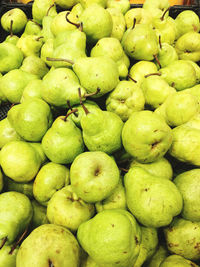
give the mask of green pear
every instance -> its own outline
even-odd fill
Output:
[[[21,183],[23,182],[16,182],[11,179],[7,177],[5,177],[5,190],[8,191],[15,191],[21,193],[25,195],[31,199],[33,198],[33,182]]]
[[[2,93],[9,102],[14,103],[19,103],[22,96],[23,91],[26,85],[32,80],[37,79],[37,76],[31,74],[19,69],[15,69],[13,70],[12,70],[3,76],[0,80],[0,89]]]
[[[49,162],[42,167],[37,174],[33,184],[33,193],[36,200],[41,204],[45,206],[47,206],[48,202],[56,191],[59,190],[69,183],[69,172],[68,168],[63,165],[51,162]]]
[[[97,4],[104,8],[106,7],[107,1],[108,0],[78,0],[78,2],[82,5],[84,9],[89,6],[93,4]]]
[[[63,226],[67,228],[73,232],[75,232],[78,228],[83,222],[87,221],[94,215],[95,211],[94,205],[85,202],[80,198],[79,198],[73,190],[71,185],[63,188],[56,192],[52,197],[48,203],[47,208],[47,217],[50,222],[54,224]]]
[[[47,14],[47,15],[43,17],[42,23],[42,27],[41,36],[45,37],[44,38],[44,42],[45,42],[49,39],[55,38],[54,37],[54,36],[51,30],[51,24],[53,20],[53,17]]]
[[[99,265],[89,256],[86,257],[88,258],[83,259],[81,263],[81,267],[99,267]]]
[[[6,118],[0,121],[0,149],[6,144],[10,142],[11,141],[19,141],[23,139],[17,134],[17,133],[13,127],[11,125],[8,119]]]
[[[155,161],[164,156],[170,147],[172,143],[172,132],[170,128],[161,117],[150,111],[147,110],[143,111],[134,112],[131,116],[125,123],[122,132],[122,139],[123,145],[126,151],[131,155],[138,161],[142,163],[149,163]]]
[[[177,39],[181,36],[188,32],[192,31],[197,32],[199,32],[200,30],[200,23],[198,15],[192,10],[185,10],[178,14],[178,15],[175,20],[176,25],[177,29]]]
[[[146,24],[151,25],[152,21],[152,19],[151,15],[146,9],[140,8],[132,8],[128,11],[127,11],[124,17],[126,22],[126,27],[128,28],[132,28],[134,23],[137,24]]]
[[[108,96],[106,100],[106,108],[108,111],[116,113],[123,121],[126,121],[130,117],[133,112],[143,110],[144,108],[145,100],[144,95],[141,89],[137,84],[132,81],[120,81],[116,87]]]
[[[117,38],[120,42],[122,38],[125,31],[126,26],[125,21],[125,19],[122,13],[116,8],[107,8],[106,10],[110,13],[112,20],[113,24],[112,31],[110,36],[114,38]]]
[[[200,101],[200,85],[198,84],[188,89],[185,89],[183,92],[191,94],[194,96],[195,96],[199,99],[197,100]]]
[[[2,173],[0,169],[0,192],[1,192],[4,186],[3,174]]]
[[[196,73],[197,83],[198,85],[200,81],[200,69],[199,65],[195,62],[191,60],[185,60],[194,67]]]
[[[57,68],[47,73],[43,79],[43,84],[42,86],[43,88],[41,92],[42,98],[49,104],[59,107],[68,108],[67,101],[69,101],[72,106],[80,103],[79,90],[80,87],[81,91],[81,95],[84,96],[85,92],[84,88],[80,86],[79,81],[77,77],[73,71],[67,68]]]
[[[24,56],[23,58],[23,54],[20,49],[13,44],[12,44],[8,42],[4,42],[0,43],[0,52],[1,56],[0,61],[0,72],[5,73],[18,68],[21,66]]]
[[[147,264],[143,265],[146,267],[160,267],[160,265],[165,259],[169,254],[168,250],[167,249],[166,247],[161,244],[162,245],[159,245],[156,252],[155,253],[150,259],[147,263]]]
[[[36,266],[41,267],[46,265],[47,266],[78,267],[80,260],[80,248],[78,243],[76,239],[72,233],[64,227],[51,224],[45,224],[40,226],[33,230],[29,236],[24,240],[20,247],[17,255],[16,266],[19,267],[31,267]]]
[[[163,157],[158,160],[151,163],[146,163],[146,164],[135,161],[137,160],[132,160],[131,165],[130,163],[130,168],[134,167],[138,167],[137,166],[142,168],[150,174],[154,176],[159,176],[157,177],[164,178],[170,180],[172,180],[173,175],[173,171],[172,167],[170,163],[166,158]]]
[[[5,42],[6,42],[16,45],[16,44],[19,39],[20,38],[16,35],[11,34],[7,36],[5,40]]]
[[[38,37],[37,35],[26,35],[24,36],[22,35],[17,42],[16,47],[18,47],[23,53],[24,57],[31,56],[29,55],[34,55],[38,56],[40,55],[40,51],[43,44],[43,37],[41,36]]]
[[[20,102],[21,103],[22,103],[27,100],[31,98],[37,98],[42,99],[42,89],[43,85],[42,80],[36,79],[31,81],[30,81],[24,89],[22,95]]]
[[[49,129],[44,136],[42,140],[42,146],[45,153],[50,160],[55,163],[64,164],[72,163],[75,158],[84,151],[84,144],[83,142],[81,130],[77,127],[76,126],[71,119],[66,119],[68,118],[64,116],[60,116],[55,119],[52,125]]]
[[[10,142],[4,145],[0,152],[0,164],[4,173],[10,178],[17,182],[28,182],[32,180],[36,175],[43,161],[43,159],[37,150],[29,143],[22,141],[10,141]]]
[[[47,40],[46,41],[43,45],[41,49],[41,54],[40,56],[43,61],[48,65],[46,66],[52,67],[54,63],[55,62],[49,61],[46,59],[49,57],[51,58],[53,55],[54,48],[53,47],[54,40],[55,39],[51,38]]]
[[[115,38],[111,37],[105,37],[101,39],[100,39],[92,49],[90,55],[91,57],[106,56],[110,57],[112,59],[116,62],[118,66],[119,76],[122,78],[126,78],[128,74],[128,70],[129,66],[130,63],[126,65],[126,62],[124,61],[124,57],[127,57],[125,53],[124,52],[119,40]]]
[[[128,0],[108,0],[107,3],[107,8],[114,8],[119,9],[122,14],[125,14],[130,8],[130,1]]]
[[[82,13],[84,9],[83,5],[78,1],[78,3],[74,5],[72,9],[71,10],[72,14],[73,13],[78,19]]]
[[[119,171],[114,159],[105,153],[100,151],[96,151],[92,152],[85,152],[77,156],[73,162],[70,169],[70,178],[73,191],[77,194],[77,196],[81,198],[85,201],[91,203],[97,202],[102,200],[110,196],[119,182]]]
[[[156,35],[154,31],[149,25],[145,24],[136,24],[134,28],[132,29],[128,29],[128,30],[124,35],[123,39],[122,40],[122,45],[124,49],[124,50],[128,56],[136,60],[145,60],[150,61],[154,59],[158,52],[158,44]]]
[[[112,210],[105,210],[99,213],[94,217],[86,222],[82,223],[78,228],[77,237],[80,244],[83,248],[89,255],[98,265],[96,266],[113,267],[117,266],[122,267],[128,267],[133,266],[139,253],[139,248],[141,240],[141,233],[140,228],[135,219],[129,212],[124,210],[118,209],[114,209]]]
[[[24,59],[21,67],[19,68],[24,71],[35,75],[38,76],[39,79],[43,78],[48,72],[49,70],[46,65],[44,61],[40,58],[34,55],[29,55],[31,56],[28,56]]]
[[[126,194],[128,208],[140,223],[147,227],[152,227],[156,228],[166,226],[171,223],[173,217],[179,215],[182,209],[183,203],[181,194],[173,182],[167,179],[160,177],[152,175],[143,168],[136,166],[130,169],[124,178]]]
[[[24,28],[27,22],[27,17],[23,10],[19,8],[13,8],[5,12],[1,17],[1,22],[2,28],[6,31],[10,32],[10,25],[12,20],[13,22],[12,27],[12,31],[14,34],[17,33],[21,32]]]
[[[140,86],[142,82],[146,75],[154,73],[157,73],[158,71],[156,64],[152,63],[154,62],[144,61],[139,61],[132,66],[129,71],[129,77],[136,81],[138,86]]]
[[[154,18],[160,18],[163,14],[164,11],[168,9],[170,5],[169,0],[146,0],[143,5],[143,8],[147,10],[151,15]],[[166,15],[165,14],[166,18],[168,15],[168,11]]]
[[[55,0],[55,3],[59,6],[64,9],[69,9],[73,7],[77,2],[77,0],[67,0],[69,1],[63,0]]]
[[[41,1],[39,0],[35,0],[32,7],[32,16],[35,21],[40,24],[42,24],[42,20],[45,15],[46,15],[49,8],[50,8],[49,13],[50,16],[56,16],[57,12],[56,11],[56,7],[53,0],[45,0]],[[50,6],[55,5],[52,7]]]
[[[178,255],[170,255],[172,256],[168,256],[161,264],[160,267],[169,267],[173,266],[182,267],[197,267],[199,266],[195,264],[195,263],[188,260]]]
[[[96,202],[95,205],[97,212],[100,212],[104,210],[111,209],[122,209],[127,210],[126,203],[125,189],[122,183],[122,179],[120,179],[118,184],[112,194],[107,198],[99,202]]]
[[[1,247],[0,254],[0,267],[15,267],[16,265],[16,256],[18,252],[18,247],[13,250],[13,248],[12,250],[13,245],[4,245],[2,249]]]
[[[154,109],[160,106],[167,98],[170,95],[176,91],[173,87],[169,86],[167,82],[161,77],[156,75],[151,75],[147,77],[142,81],[141,86],[145,99],[145,103],[148,105],[153,109]]]
[[[157,56],[158,60],[159,61],[162,68],[163,68],[169,65],[171,62],[179,60],[178,59],[178,55],[174,47],[167,43],[162,43]]]
[[[164,233],[167,246],[168,250],[173,254],[176,254],[190,260],[199,260],[200,258],[199,252],[200,234],[200,222],[195,222],[187,220],[178,217],[173,220],[171,224],[165,228],[164,229]]]
[[[103,111],[99,109],[95,109],[93,113],[87,111],[87,115],[82,117],[81,122],[81,127],[83,132],[83,136],[84,142],[89,151],[102,151],[111,154],[116,151],[120,149],[122,145],[121,136],[123,125],[123,123],[119,116],[112,112],[107,111]]]
[[[178,60],[171,63],[167,66],[164,68],[162,68],[160,69],[161,77],[165,79],[169,85],[173,87],[178,91],[186,89],[191,87],[195,85],[197,81],[196,72],[194,68],[188,61],[182,60]]]
[[[47,218],[46,211],[46,207],[43,206],[38,203],[37,201],[33,200],[31,202],[33,209],[33,215],[32,219],[31,224],[32,229],[34,229],[40,226],[41,225],[50,223],[49,222]]]
[[[2,248],[4,244],[8,245],[13,243],[16,239],[18,237],[26,230],[32,218],[33,211],[31,203],[28,197],[23,194],[16,192],[7,192],[0,194],[0,214],[1,218],[0,229],[0,234],[1,246]]]
[[[142,264],[146,261],[156,252],[158,244],[158,234],[156,229],[154,228],[150,228],[141,226],[141,231],[142,237],[140,247],[140,251],[137,259],[134,265],[134,267],[140,267],[144,265]]]
[[[46,102],[40,99],[35,98],[33,99],[29,99],[22,103],[11,108],[8,113],[8,119],[11,124],[19,135],[24,139],[27,141],[31,141],[36,142],[40,141],[51,125],[52,123],[52,114],[50,108]],[[40,111],[38,114],[38,110]]]
[[[24,31],[22,35],[24,36],[29,35],[33,35],[42,36],[41,33],[42,28],[41,27],[38,23],[33,20],[28,20],[28,21],[25,27]]]

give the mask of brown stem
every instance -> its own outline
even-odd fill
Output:
[[[160,49],[162,49],[161,36],[160,34],[159,36],[159,43]]]
[[[54,267],[53,262],[49,259],[48,261],[49,267]]]
[[[46,57],[46,60],[49,61],[58,62],[56,61],[66,62],[73,65],[74,63],[74,61],[68,59],[60,58],[54,58]]]
[[[85,94],[84,95],[85,99],[87,97],[90,97],[96,95],[100,92],[100,88],[97,88],[96,92]]]
[[[128,78],[134,82],[135,83],[137,83],[136,79],[135,81],[128,73]]]
[[[35,40],[38,41],[43,38],[45,37],[42,36],[37,37]]]
[[[73,109],[62,119],[66,122],[68,117],[72,114],[78,111],[78,109]]]
[[[166,14],[170,9],[170,7],[166,9],[163,14],[161,18],[160,17],[161,21],[163,21]]]
[[[80,103],[86,115],[90,113],[88,109],[86,108],[82,101],[81,90],[79,86],[78,90],[80,101]]]
[[[146,78],[150,76],[161,76],[161,73],[151,73],[144,76]]]
[[[133,23],[132,29],[134,29],[136,24],[136,18],[134,18]]]
[[[161,68],[161,65],[158,59],[157,55],[153,55],[153,56],[160,68]]]
[[[7,240],[7,235],[4,239],[3,237],[2,243],[0,247],[1,250],[5,244]]]
[[[77,27],[78,28],[80,28],[81,24],[82,23],[75,23],[69,20],[68,15],[69,17],[70,12],[67,12],[66,17],[67,22]]]
[[[13,20],[11,20],[10,25],[10,35],[12,38],[13,34]]]
[[[55,6],[55,3],[53,4],[49,7],[47,11],[46,16],[48,16],[51,9],[51,8]]]
[[[37,22],[32,19],[29,20],[31,21],[41,28],[41,25]]]
[[[12,254],[21,241],[23,240],[26,235],[28,231],[28,228],[26,228],[26,229],[15,244],[12,246],[10,251],[9,254],[12,255]]]
[[[71,106],[70,102],[71,101],[67,100],[67,104],[69,109],[72,111],[73,109]],[[74,114],[77,118],[78,116],[78,115],[75,111]]]
[[[119,170],[121,170],[127,173],[129,170],[121,167],[119,167]]]

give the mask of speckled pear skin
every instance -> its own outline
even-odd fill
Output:
[[[198,267],[198,265],[197,265],[193,262],[189,260],[185,259],[185,258],[178,255],[170,255],[172,256],[168,256],[161,264],[160,267],[170,267],[174,266],[179,267]]]
[[[11,244],[15,241],[17,237],[21,236],[28,226],[32,218],[33,211],[31,203],[28,197],[21,193],[12,191],[14,192],[5,192],[0,195],[0,214],[1,218],[0,227],[0,240],[1,244],[3,242],[2,240],[7,237],[6,244],[10,245]]]
[[[113,267],[117,266],[122,267],[126,267],[133,266],[139,252],[139,248],[141,240],[141,233],[140,228],[135,219],[128,211],[117,209],[112,210],[106,210],[99,213],[94,217],[88,221],[80,225],[78,230],[77,235],[78,240],[83,248],[97,264],[101,267],[106,266]]]
[[[172,221],[173,217],[181,213],[183,203],[181,194],[177,188],[174,183],[169,180],[154,176],[150,174],[141,167],[132,167],[124,177],[125,187],[126,191],[127,205],[132,214],[135,216],[140,223],[148,227],[160,227],[168,225]]]
[[[67,229],[61,226],[50,224],[45,224],[38,227],[34,230],[31,233],[23,242],[20,247],[18,254],[17,253],[16,267],[33,267],[37,266],[39,267],[51,265],[57,266],[68,267],[79,267],[80,257],[80,248],[78,243],[76,239],[72,233]],[[35,248],[33,251],[33,247]]]

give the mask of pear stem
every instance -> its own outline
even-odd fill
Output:
[[[37,25],[37,26],[41,27],[41,25],[37,22],[32,19],[29,20],[31,21]]]
[[[160,17],[161,21],[163,21],[166,14],[170,9],[170,7],[166,9],[163,14],[161,18]]]
[[[97,88],[96,92],[86,94],[84,95],[85,99],[86,97],[90,97],[96,95],[100,92],[100,88]]]
[[[135,81],[128,73],[128,78],[134,82],[135,83],[137,83],[136,79]]]
[[[67,100],[67,104],[69,109],[72,111],[73,109],[71,106],[70,102],[71,101]],[[78,116],[78,115],[75,111],[74,114],[77,118]]]
[[[38,41],[43,38],[45,37],[42,36],[40,36],[34,40]]]
[[[158,59],[157,55],[153,55],[153,56],[160,68],[161,68],[161,65]]]
[[[136,18],[134,18],[133,23],[132,29],[134,29],[136,24]]]
[[[82,23],[75,23],[69,20],[68,15],[69,17],[70,12],[69,11],[66,15],[66,18],[67,22],[77,27],[78,28],[80,28],[81,24]]]
[[[11,20],[10,25],[10,35],[12,38],[13,34],[13,20]]]
[[[62,119],[66,122],[68,117],[72,114],[78,111],[78,109],[73,109]]]
[[[53,4],[49,7],[47,11],[46,16],[48,16],[51,9],[52,8],[55,6],[55,3]]]
[[[54,266],[51,260],[48,260],[49,267],[54,267]]]
[[[122,167],[119,167],[119,170],[121,170],[127,173],[129,170]]]
[[[73,65],[74,63],[74,61],[68,59],[60,58],[54,58],[46,57],[46,60],[49,61],[58,62],[56,61],[66,62]]]
[[[160,34],[159,36],[159,43],[160,49],[162,49],[161,36]]]
[[[28,228],[26,228],[26,229],[15,244],[12,246],[10,251],[9,254],[12,255],[12,254],[21,241],[23,240],[26,235],[28,231]]]
[[[7,235],[4,239],[3,237],[2,243],[0,247],[1,250],[5,244],[7,240]]]
[[[144,76],[146,78],[152,76],[161,76],[161,73],[151,73]]]
[[[79,86],[78,90],[80,101],[80,103],[86,115],[90,113],[88,109],[86,108],[82,101],[81,90]]]

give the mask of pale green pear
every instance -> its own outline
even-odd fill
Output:
[[[22,141],[10,141],[10,142],[4,145],[0,152],[0,164],[3,171],[7,176],[17,182],[28,182],[32,180],[36,175],[43,161],[43,159],[37,150],[29,143]]]
[[[82,13],[84,9],[83,5],[80,3],[76,3],[78,4],[75,4],[71,10],[72,14],[73,13],[78,19]]]
[[[50,223],[49,222],[47,218],[46,211],[46,207],[43,206],[38,203],[37,201],[33,200],[31,202],[33,209],[33,215],[32,219],[31,224],[32,229],[34,229],[40,226],[41,225]]]
[[[66,0],[68,1],[64,0],[55,0],[55,2],[56,4],[64,9],[69,9],[73,7],[77,2],[77,0]]]
[[[51,24],[53,20],[53,17],[47,14],[47,15],[43,17],[42,23],[42,27],[41,36],[45,37],[44,38],[43,40],[44,40],[45,43],[48,39],[50,39],[54,38],[54,36],[51,30]]]
[[[164,14],[162,13],[170,7],[170,3],[169,0],[146,0],[143,5],[143,8],[147,10],[151,15],[154,18],[159,18]],[[169,12],[166,13],[168,14],[164,15],[167,17]]]
[[[53,66],[53,62],[52,61],[48,61],[47,58],[49,57],[51,58],[53,54],[53,49],[54,51],[53,46],[54,40],[55,39],[51,38],[47,40],[43,45],[41,49],[41,58],[47,65],[47,66],[51,67]]]
[[[127,28],[132,28],[133,26],[134,20],[135,18],[135,24],[146,24],[151,25],[152,21],[152,19],[151,15],[146,9],[140,8],[132,8],[128,11],[127,11],[124,17],[125,17],[126,25]]]
[[[197,84],[199,84],[200,80],[200,68],[198,64],[198,63],[195,62],[191,60],[185,60],[194,67],[196,74],[197,82],[196,80]]]
[[[54,224],[63,226],[69,229],[70,231],[75,232],[82,223],[89,220],[94,214],[95,212],[95,208],[93,204],[89,204],[84,201],[79,197],[76,194],[73,190],[71,185],[63,188],[58,191],[53,195],[48,203],[47,208],[47,217],[50,222]]]
[[[198,267],[198,265],[197,265],[193,262],[189,260],[185,259],[185,258],[178,255],[170,255],[172,256],[168,256],[161,264],[160,267],[169,267],[173,266],[182,267]]]
[[[158,60],[159,61],[162,68],[163,68],[169,65],[171,62],[179,60],[178,59],[178,55],[174,47],[167,43],[162,43],[157,56]]]
[[[12,70],[19,68],[21,66],[24,56],[23,58],[23,54],[20,49],[13,44],[12,44],[8,42],[4,42],[0,43],[0,55],[1,53],[0,62],[0,72],[2,73],[6,73]]]
[[[93,4],[97,4],[104,8],[106,7],[107,1],[108,0],[78,0],[78,1],[84,8],[84,9],[89,6]]]
[[[54,3],[54,1],[52,0],[45,0],[41,1],[39,0],[35,0],[32,7],[32,16],[34,20],[40,24],[42,24],[42,19],[43,21],[44,16],[46,16],[48,10],[50,7],[49,14],[51,16],[56,16],[57,12],[56,11],[56,6],[51,7]]]
[[[0,249],[0,267],[16,267],[16,256],[18,252],[19,247],[15,248],[14,250],[12,249],[14,245],[14,244],[10,245],[4,245],[3,248]]]
[[[52,125],[49,129],[44,136],[42,140],[42,146],[45,153],[50,160],[55,163],[64,164],[72,163],[75,158],[84,151],[84,145],[81,130],[77,127],[76,126],[71,119],[68,119],[64,116],[60,116],[55,119]]]
[[[114,8],[119,9],[122,14],[125,14],[130,8],[131,7],[130,2],[129,0],[108,0],[107,3],[107,8]]]
[[[160,265],[165,259],[169,254],[169,253],[166,247],[161,244],[158,247],[156,252],[155,253],[150,259],[144,266],[147,267],[160,267]]]
[[[1,192],[4,186],[3,174],[2,173],[0,169],[0,192]]]
[[[171,223],[173,217],[179,215],[182,209],[183,203],[181,194],[178,189],[173,182],[167,179],[160,177],[152,175],[143,168],[137,166],[131,168],[125,176],[124,178],[126,194],[127,204],[128,207],[131,212],[137,219],[140,223],[147,227],[152,227],[156,228],[166,226]]]
[[[77,194],[77,196],[81,198],[85,201],[91,203],[97,202],[102,200],[108,197],[113,193],[115,188],[119,182],[119,170],[113,158],[103,152],[99,151],[92,152],[85,152],[76,157],[71,166],[70,171],[70,178],[73,191]]]
[[[154,176],[159,176],[157,177],[164,178],[170,180],[172,180],[173,175],[173,171],[172,167],[170,163],[166,158],[163,157],[158,160],[151,163],[146,163],[146,164],[135,161],[137,160],[132,160],[132,162],[130,164],[130,168],[134,167],[138,167],[137,166],[142,168],[149,173]]]
[[[99,267],[99,265],[89,256],[87,256],[87,258],[82,260],[81,263],[81,267]]]
[[[122,38],[125,31],[126,26],[125,21],[125,19],[122,13],[118,9],[114,8],[107,8],[106,10],[110,13],[112,20],[113,24],[112,31],[110,36],[116,38],[117,38],[120,42]]]
[[[195,261],[200,259],[199,251],[200,235],[200,222],[195,222],[187,220],[178,217],[173,220],[171,224],[165,228],[164,229],[164,233],[167,246],[168,249],[172,254],[176,254],[190,260],[195,260]]]
[[[188,89],[185,89],[183,92],[191,94],[197,97],[199,102],[200,100],[200,85],[198,84]]]
[[[24,57],[31,56],[29,55],[34,55],[39,56],[41,48],[43,44],[43,37],[41,36],[38,37],[37,35],[26,35],[24,36],[22,35],[17,42],[16,47],[18,47],[23,53]]]
[[[133,266],[136,260],[139,253],[139,249],[141,240],[141,233],[140,228],[135,219],[129,212],[124,210],[118,209],[114,209],[112,210],[105,210],[99,213],[94,217],[86,222],[82,223],[78,228],[77,237],[80,244],[93,260],[97,263],[99,267],[113,267],[117,266],[122,267],[128,267]]]
[[[33,198],[33,182],[28,182],[24,183],[20,182],[16,182],[11,179],[7,177],[5,177],[5,190],[8,191],[15,191],[21,193],[25,195],[31,199]]]
[[[123,121],[126,121],[130,117],[133,112],[142,110],[144,109],[145,101],[144,95],[141,89],[137,84],[132,81],[120,81],[116,87],[108,96],[106,100],[106,108],[108,111],[116,113]]]
[[[64,227],[51,224],[44,224],[34,229],[31,233],[22,243],[17,254],[16,267],[32,267],[39,266],[37,267],[48,266],[79,267],[80,257],[80,248],[78,243],[76,239],[72,233]]]
[[[24,31],[22,35],[24,36],[29,35],[33,35],[42,36],[41,33],[42,28],[41,27],[38,23],[33,20],[28,20],[28,22],[26,24]]]
[[[47,206],[48,202],[56,191],[59,190],[65,186],[69,183],[69,172],[68,168],[63,165],[51,162],[49,162],[42,167],[37,174],[33,184],[33,193],[36,200],[41,204],[45,206]]]
[[[8,119],[6,118],[0,121],[0,149],[6,144],[10,142],[11,141],[15,141],[22,140],[22,139],[17,133],[13,127],[11,125]]]
[[[5,40],[5,42],[6,42],[16,45],[17,42],[19,38],[17,35],[13,35],[11,34],[7,36]]]
[[[37,79],[37,76],[23,71],[19,69],[15,69],[13,70],[12,70],[3,76],[0,80],[0,89],[3,95],[9,102],[14,103],[19,103],[22,96],[23,91],[26,85],[32,80]]]
[[[30,81],[24,89],[22,95],[20,102],[21,103],[22,103],[27,100],[31,98],[37,98],[42,99],[42,92],[41,94],[43,85],[42,80],[37,79],[35,80]]]
[[[32,218],[33,211],[31,203],[28,197],[23,194],[16,192],[5,192],[1,194],[0,195],[0,214],[1,218],[0,229],[0,237],[1,247],[5,244],[11,244],[15,241],[17,241],[16,238],[23,234],[23,233],[27,228]]]
[[[12,27],[12,31],[14,34],[17,33],[21,32],[24,28],[27,22],[27,17],[25,13],[22,9],[18,8],[11,8],[11,9],[4,13],[1,17],[1,24],[4,30],[10,32],[10,25],[12,20],[13,22]]]

